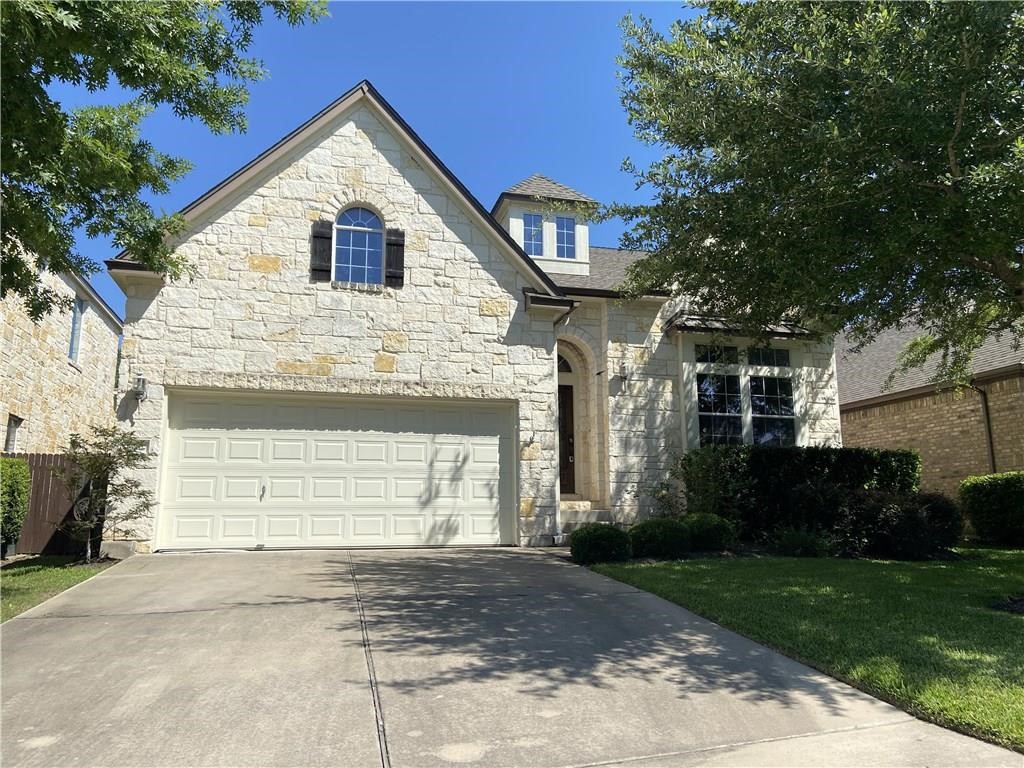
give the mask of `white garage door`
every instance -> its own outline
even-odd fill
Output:
[[[157,548],[467,545],[512,544],[514,521],[512,409],[510,404],[302,399],[273,396],[208,396],[176,394],[170,397]]]

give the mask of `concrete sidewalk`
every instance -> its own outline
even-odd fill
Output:
[[[423,766],[764,765],[1024,765],[1022,756],[925,723],[661,600],[544,554],[521,550],[362,550],[137,556],[2,626],[3,766]]]

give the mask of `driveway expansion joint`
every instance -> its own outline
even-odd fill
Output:
[[[378,743],[382,768],[391,768],[391,764],[378,682],[374,665],[367,621],[355,568],[355,563],[350,550],[348,553],[349,567],[360,628],[364,653],[374,709]]]

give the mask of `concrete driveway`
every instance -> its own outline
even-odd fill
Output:
[[[1024,757],[920,721],[662,600],[540,552],[515,550],[366,550],[137,556],[4,625],[2,632],[3,766],[18,766],[482,766],[899,765],[1024,765]]]

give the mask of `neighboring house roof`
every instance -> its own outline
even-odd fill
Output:
[[[87,280],[71,272],[62,272],[61,276],[71,283],[78,293],[83,294],[90,304],[114,326],[119,336],[123,330],[123,322],[119,315],[105,301],[95,290]]]
[[[593,291],[601,292],[598,296],[607,293],[617,294],[626,277],[627,267],[647,256],[647,252],[622,250],[613,248],[590,246],[589,250],[590,266],[590,275],[559,274],[555,276],[561,289],[568,293],[582,292],[584,295]]]
[[[911,370],[897,377],[889,389],[884,388],[887,377],[898,366],[898,358],[907,343],[923,333],[923,328],[914,324],[908,324],[902,328],[885,331],[859,353],[850,352],[853,345],[843,334],[836,338],[836,353],[839,403],[842,407],[880,398],[892,398],[917,390],[937,388],[933,380],[940,358],[938,354],[929,359],[923,367]],[[975,377],[1024,366],[1024,346],[1015,350],[1011,334],[1004,334],[1000,337],[990,337],[975,353],[971,371]]]
[[[363,80],[314,116],[220,183],[186,206],[180,213],[188,220],[196,220],[224,201],[268,167],[288,154],[334,119],[345,112],[360,100],[366,99],[376,107],[419,152],[424,160],[451,186],[453,192],[462,198],[483,224],[536,279],[539,286],[555,297],[562,295],[555,283],[523,250],[493,216],[443,163],[368,80]],[[143,268],[139,263],[124,258],[123,253],[106,262],[109,270],[138,270]]]
[[[503,198],[532,199],[539,198],[551,200],[559,200],[597,205],[597,201],[567,186],[540,174],[534,174],[519,182],[501,193],[491,212],[496,211]]]

